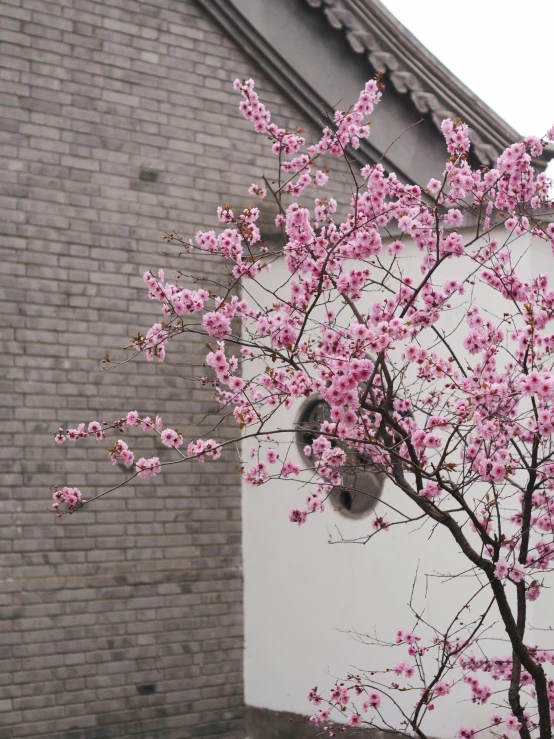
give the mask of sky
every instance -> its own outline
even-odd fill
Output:
[[[466,0],[455,4],[441,0],[380,0],[446,67],[522,135],[544,135],[554,122],[554,42],[552,0],[527,0],[523,3],[516,0]],[[548,174],[554,175],[551,163]]]

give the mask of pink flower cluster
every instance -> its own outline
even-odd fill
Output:
[[[153,477],[161,472],[161,464],[158,457],[152,457],[147,459],[142,457],[136,462],[136,468],[138,472],[138,476],[142,478]]]
[[[117,462],[118,457],[126,466],[131,467],[134,462],[134,454],[129,448],[126,442],[122,440],[118,440],[115,445],[113,449],[111,450],[110,457],[114,466]]]
[[[87,502],[83,499],[81,491],[75,487],[67,487],[59,488],[55,486],[52,491],[53,498],[54,502],[52,507],[57,513],[60,508],[65,509],[70,513],[75,511]],[[58,515],[62,515],[59,512]]]
[[[200,462],[205,462],[205,456],[209,457],[215,460],[221,456],[221,447],[215,440],[211,439],[203,440],[199,438],[196,442],[192,442],[188,445],[187,452],[188,457],[196,458]]]
[[[470,146],[469,131],[468,125],[460,122],[454,122],[449,119],[442,120],[441,128],[446,141],[448,152],[455,157],[466,157],[469,151]]]
[[[139,428],[145,432],[153,432],[158,434],[163,445],[177,452],[184,442],[182,432],[164,426],[161,416],[156,416],[154,420],[149,416],[139,417],[139,413],[135,410],[128,412],[126,416],[110,424],[93,421],[88,424],[88,432],[83,422],[75,429],[66,429],[60,428],[55,438],[57,443],[92,436],[98,440],[106,439],[106,431],[113,430],[123,434],[127,428]],[[141,478],[154,477],[162,472],[162,463],[158,456],[140,457],[135,463],[135,454],[124,440],[118,439],[108,452],[113,465],[119,461],[128,467],[135,466],[136,475]],[[186,457],[179,452],[181,459],[194,458],[201,462],[205,462],[205,455],[217,460],[221,455],[221,446],[213,439],[204,440],[200,439],[189,444]],[[62,508],[63,512],[73,512],[86,502],[81,499],[81,491],[76,488],[65,487],[61,489],[56,486],[53,490],[54,508],[57,511],[61,503],[65,504]]]
[[[318,707],[325,702],[329,708],[319,708],[317,713],[310,717],[310,722],[317,726],[321,726],[328,736],[334,736],[340,729],[334,728],[325,723],[330,719],[333,709],[338,709],[343,715],[350,701],[350,694],[363,697],[362,709],[363,713],[378,711],[381,705],[381,696],[379,692],[364,685],[360,676],[349,675],[348,679],[352,680],[352,685],[346,686],[344,682],[338,683],[331,689],[329,698],[325,701],[318,692],[317,687],[310,690],[307,697],[314,706]],[[362,715],[357,711],[353,711],[348,718],[347,725],[353,727],[363,726],[364,721]]]
[[[323,137],[316,145],[308,148],[309,155],[327,153],[336,156],[342,156],[349,145],[355,149],[359,148],[360,140],[370,136],[370,123],[364,123],[366,117],[372,113],[376,104],[380,101],[382,94],[380,90],[380,83],[376,80],[370,80],[366,84],[357,101],[351,110],[346,112],[336,111],[334,118],[334,128],[326,127],[323,131]]]

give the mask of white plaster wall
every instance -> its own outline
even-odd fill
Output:
[[[425,610],[425,617],[439,628],[445,628],[457,609],[474,590],[475,580],[461,578],[448,582],[434,575],[465,570],[467,564],[446,532],[436,530],[430,539],[431,527],[396,527],[375,537],[368,545],[329,543],[329,539],[362,537],[369,532],[372,518],[348,520],[329,505],[325,513],[311,516],[302,528],[288,522],[289,508],[303,505],[306,494],[297,482],[271,481],[258,489],[244,485],[243,500],[245,603],[245,701],[249,705],[306,714],[311,710],[305,695],[311,687],[326,688],[349,671],[384,669],[407,657],[405,647],[392,650],[363,645],[346,631],[370,634],[393,642],[398,628],[411,628],[415,622],[407,604],[417,571],[414,607]],[[470,703],[468,686],[458,686],[448,699],[438,700],[425,728],[433,736],[448,737],[461,725],[470,725],[495,711],[490,703],[481,708]],[[552,270],[552,260],[535,250],[548,248],[540,244],[533,248],[533,257],[522,243],[520,273]],[[393,519],[386,509],[385,501],[408,511],[402,494],[388,482],[375,512]],[[290,428],[298,409],[277,414],[273,428]],[[281,285],[287,277],[283,263],[273,266],[271,285]],[[545,596],[536,603],[541,610],[554,604],[554,597]],[[499,643],[491,648],[490,654],[509,654],[506,646]],[[501,314],[501,305],[490,304],[491,291],[487,291],[487,309]],[[414,704],[415,694],[395,694],[409,706]],[[453,326],[463,315],[461,308],[451,314],[448,322]],[[482,612],[486,600],[480,599],[472,610],[473,617]],[[459,270],[458,262],[452,259],[446,266],[446,270]],[[299,462],[299,453],[293,444],[289,454]],[[244,442],[244,460],[248,460],[249,442]],[[503,637],[499,627],[490,637]]]

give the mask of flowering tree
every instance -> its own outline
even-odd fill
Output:
[[[217,289],[191,289],[166,281],[162,271],[144,274],[150,300],[160,302],[163,320],[133,339],[134,354],[164,362],[168,342],[190,333],[207,335],[209,376],[198,380],[214,388],[224,413],[232,413],[245,439],[252,443],[251,458],[243,463],[244,481],[257,487],[272,478],[301,480],[310,489],[306,502],[290,511],[290,521],[301,525],[324,508],[333,487],[343,484],[347,471],[355,492],[356,468],[375,470],[389,479],[404,496],[405,508],[392,507],[385,494],[367,539],[415,521],[446,530],[454,549],[462,553],[475,586],[449,626],[440,630],[414,611],[414,625],[400,629],[389,645],[404,650],[404,659],[385,670],[346,676],[324,699],[315,687],[308,696],[317,709],[310,720],[324,736],[334,736],[333,713],[344,716],[349,727],[381,728],[426,738],[426,718],[458,682],[467,683],[468,696],[476,703],[494,702],[499,710],[479,727],[447,727],[467,739],[484,730],[499,736],[514,730],[524,739],[550,739],[554,704],[554,679],[547,677],[554,654],[529,638],[527,605],[540,597],[554,558],[554,334],[548,331],[554,316],[554,289],[549,289],[547,275],[525,276],[518,267],[525,248],[554,250],[554,225],[548,222],[550,181],[530,164],[554,138],[554,127],[542,141],[532,136],[502,152],[495,169],[473,169],[468,161],[470,143],[467,125],[447,119],[441,124],[449,156],[441,177],[430,181],[426,189],[404,183],[378,163],[358,167],[352,153],[371,132],[367,117],[383,95],[379,77],[368,82],[351,109],[334,113],[318,141],[307,146],[303,135],[277,126],[255,92],[252,80],[235,81],[242,113],[270,142],[277,159],[277,175],[250,186],[250,196],[275,200],[282,245],[268,247],[256,225],[261,209],[249,205],[237,214],[228,204],[218,208],[219,231],[198,232],[193,242],[171,232],[165,239],[192,254],[198,250],[228,264],[229,283]],[[188,440],[161,420],[132,411],[112,424],[93,422],[57,432],[57,443],[89,437],[101,440],[134,428],[160,437],[171,458],[137,458],[121,437],[109,449],[111,459],[130,468],[129,480],[157,475],[165,465],[219,457],[230,442],[211,439]],[[289,454],[294,423],[283,429],[274,420],[277,413],[316,393],[328,404],[328,414],[303,452],[312,462],[305,471]],[[319,196],[311,209],[295,201],[309,188],[327,186],[329,157],[343,158],[353,192],[343,216],[334,198]],[[489,654],[480,641],[493,619],[500,619],[511,652],[506,655]],[[59,515],[75,512],[86,503],[77,487],[54,488],[54,508]],[[279,259],[286,265],[287,280],[272,289],[265,275]],[[484,603],[477,617],[471,615],[472,602]]]

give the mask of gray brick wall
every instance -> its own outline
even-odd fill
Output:
[[[214,204],[251,181],[259,160],[238,149],[249,136],[227,83],[234,74],[249,74],[248,64],[192,2],[135,2],[131,0],[18,0],[1,2],[0,141],[3,174],[0,193],[2,381],[2,518],[0,600],[0,737],[242,737],[242,610],[239,487],[232,456],[216,465],[183,467],[163,474],[163,486],[144,480],[59,523],[48,512],[48,488],[53,482],[75,482],[90,496],[123,477],[108,466],[105,450],[88,442],[64,451],[51,444],[55,427],[95,417],[110,419],[128,409],[161,413],[168,422],[189,430],[213,404],[208,394],[181,381],[179,368],[135,363],[108,377],[98,366],[104,351],[116,352],[135,331],[150,326],[157,312],[145,297],[139,274],[148,267],[178,265],[159,256],[161,231],[175,226],[187,233],[214,222]],[[201,361],[202,343],[171,351],[171,359]],[[160,172],[157,183],[140,180],[141,167]],[[197,263],[194,268],[210,275],[214,263]],[[222,158],[234,162],[230,174]]]
[[[222,201],[245,205],[245,187],[271,166],[264,137],[256,137],[240,115],[230,83],[235,76],[256,76],[267,103],[287,122],[297,122],[291,107],[192,0],[0,0],[0,155],[1,159],[0,208],[1,411],[2,533],[0,540],[0,738],[41,737],[56,739],[244,737],[242,686],[242,609],[240,491],[234,451],[215,464],[181,466],[123,489],[60,522],[49,513],[49,487],[54,483],[79,485],[88,498],[123,479],[123,472],[109,466],[105,443],[81,442],[67,449],[52,444],[57,427],[91,419],[110,420],[131,409],[158,414],[193,437],[209,430],[207,422],[196,432],[193,427],[215,405],[208,392],[183,380],[179,362],[201,362],[205,350],[201,340],[169,349],[170,365],[152,365],[140,360],[107,374],[98,363],[107,350],[115,357],[130,337],[159,319],[158,307],[147,300],[140,275],[146,268],[179,267],[213,277],[214,261],[197,259],[195,263],[162,257],[161,232],[175,227],[187,236],[200,227],[215,227],[215,206]],[[140,179],[141,169],[158,171],[157,182]],[[143,452],[154,452],[153,441],[133,444]]]

